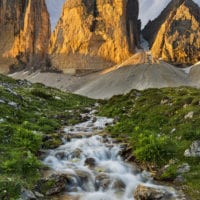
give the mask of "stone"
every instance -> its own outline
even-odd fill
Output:
[[[0,99],[0,103],[5,104],[6,102],[2,99]]]
[[[190,112],[184,116],[184,119],[192,119],[194,114],[194,112],[192,111]]]
[[[60,146],[63,142],[61,138],[61,135],[60,135],[56,133],[52,134],[47,134],[43,135],[42,140],[43,142],[43,146],[42,144],[43,149],[54,149]]]
[[[37,199],[33,192],[24,188],[22,189],[21,198],[23,200],[36,200]]]
[[[18,108],[18,104],[14,102],[10,101],[9,103],[8,101],[8,105],[16,109]]]
[[[174,183],[181,183],[185,182],[185,178],[181,175],[179,175],[174,179]]]
[[[158,59],[160,58],[165,61],[171,63],[175,65],[182,65],[182,66],[194,64],[198,62],[200,58],[200,46],[199,48],[200,40],[200,9],[198,5],[191,0],[172,0],[168,5],[156,19],[148,23],[142,32],[145,39],[149,41],[151,49],[151,52],[154,58]]]
[[[102,189],[104,190],[107,189],[111,182],[110,178],[107,174],[103,173],[99,173],[96,177],[95,182],[97,190]]]
[[[72,153],[71,151],[70,157],[73,158],[80,158],[81,156],[82,150],[78,148],[76,148]]]
[[[42,194],[50,196],[55,194],[59,194],[60,193],[66,189],[68,184],[70,184],[70,183],[72,179],[72,175],[68,174],[53,174],[48,177],[42,179],[38,181],[38,182],[35,189],[38,192]]]
[[[115,0],[111,1],[93,0],[88,1],[82,0],[67,0],[63,7],[61,17],[53,33],[52,32],[49,48],[49,53],[51,57],[52,66],[64,72],[69,74],[90,72],[100,70],[106,67],[109,67],[117,63],[120,63],[128,58],[131,54],[135,52],[136,47],[139,43],[138,19],[139,7],[137,0]]]
[[[55,155],[57,158],[62,159],[65,157],[65,152],[57,152]]]
[[[200,140],[196,141],[194,141],[191,145],[189,149],[185,150],[184,155],[186,157],[200,157]]]
[[[189,172],[191,167],[190,166],[188,163],[183,163],[182,165],[178,166],[177,171],[177,173],[181,174]]]
[[[36,197],[40,198],[44,198],[44,195],[36,191],[34,193]]]
[[[97,190],[101,189],[106,190],[111,186],[113,187],[111,188],[117,191],[123,191],[125,189],[126,185],[123,181],[119,179],[114,177],[111,177],[107,174],[102,172],[100,173],[96,176],[95,182]]]
[[[85,163],[85,165],[90,167],[91,168],[95,167],[96,163],[95,159],[93,158],[86,158]]]
[[[171,200],[173,199],[172,194],[171,194],[163,188],[156,188],[148,186],[147,186],[140,184],[141,185],[137,186],[136,191],[135,189],[134,196],[135,200]]]

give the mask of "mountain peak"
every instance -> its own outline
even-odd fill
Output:
[[[176,65],[193,64],[197,62],[200,58],[199,52],[200,50],[200,9],[198,5],[191,0],[172,0],[159,16],[154,20],[149,22],[146,26],[143,31],[143,36],[149,41],[151,48],[152,53],[155,58],[161,58],[166,61],[172,63]]]

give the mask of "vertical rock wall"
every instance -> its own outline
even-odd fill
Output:
[[[138,0],[67,0],[63,8],[62,15],[58,23],[56,28],[51,37],[49,52],[51,56],[52,62],[55,67],[60,69],[67,73],[73,73],[77,71],[85,71],[83,70],[93,71],[101,69],[112,65],[116,63],[119,63],[128,58],[135,50],[138,38],[137,22],[138,16]]]
[[[27,65],[28,62],[31,65],[39,65],[39,63],[43,58],[46,59],[46,55],[50,36],[50,24],[48,12],[46,7],[45,0],[16,0],[1,0],[0,7],[0,67],[0,71],[9,70],[8,67],[14,64],[17,66]]]

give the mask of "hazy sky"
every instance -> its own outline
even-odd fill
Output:
[[[142,20],[142,24],[143,26],[151,19],[153,19],[157,17],[170,1],[171,0],[139,0],[140,6],[140,14],[139,18]],[[54,29],[59,18],[61,14],[63,3],[67,0],[46,0],[48,9],[50,14],[52,30]],[[200,0],[193,0],[197,3],[198,3],[200,7]]]
[[[51,28],[53,31],[61,14],[63,5],[65,1],[66,0],[46,0],[47,5],[50,16],[51,24]]]

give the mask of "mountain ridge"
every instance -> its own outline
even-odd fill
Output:
[[[200,57],[200,38],[199,40],[200,32],[200,9],[198,5],[191,0],[172,0],[168,5],[156,19],[148,23],[142,32],[145,39],[149,41],[151,49],[152,54],[156,59],[161,58],[165,61],[177,65],[189,65],[194,64],[199,61]]]

